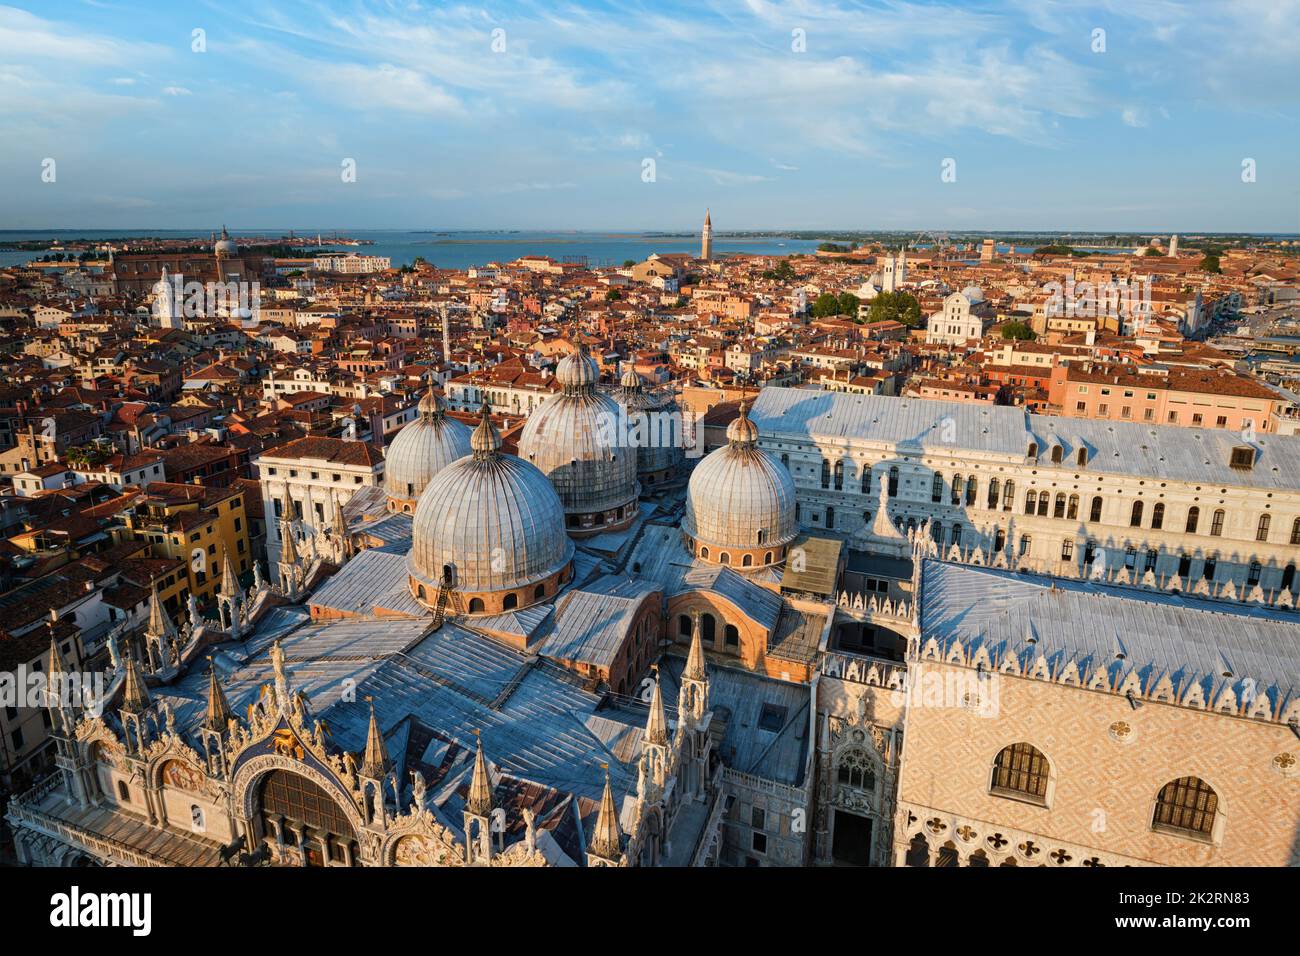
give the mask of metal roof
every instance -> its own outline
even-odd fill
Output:
[[[1145,674],[1144,685],[1165,674],[1176,675],[1179,686],[1205,682],[1207,700],[1214,700],[1225,683],[1252,693],[1266,693],[1276,706],[1300,694],[1300,617],[1294,612],[1273,611],[1258,606],[1205,600],[1162,592],[1148,592],[1090,582],[1034,576],[990,568],[926,560],[922,568],[921,642],[936,638],[943,649],[959,639],[966,648],[981,644],[989,650],[995,667],[1007,655],[1016,655],[1023,668],[1042,652],[1058,666],[1072,659],[1086,675],[1103,666],[1124,675],[1135,669]]]
[[[1031,442],[1038,443],[1038,467],[1078,471],[1075,454],[1080,447],[1088,449],[1087,472],[1139,477],[1158,475],[1176,480],[1239,487],[1295,490],[1300,472],[1300,436],[1261,435],[1247,443],[1236,431],[1165,426],[1030,414],[1020,407],[975,405],[927,399],[848,394],[769,386],[761,391],[750,414],[760,431],[761,441],[839,439],[878,443],[903,453],[959,456],[966,452],[990,453],[1023,463]],[[1249,444],[1257,450],[1253,469],[1234,469],[1229,465],[1232,448]],[[1049,456],[1054,441],[1063,447],[1063,464],[1051,465]]]
[[[406,553],[384,548],[370,548],[361,551],[353,557],[337,572],[316,589],[308,600],[310,605],[351,614],[368,615],[376,608],[418,618],[428,617],[428,612],[409,593]]]

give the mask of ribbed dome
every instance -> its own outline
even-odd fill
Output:
[[[418,498],[432,477],[451,463],[471,453],[471,430],[461,422],[447,417],[439,398],[430,389],[419,402],[419,416],[401,429],[388,448],[385,459],[385,488],[389,496],[402,499]]]
[[[671,416],[677,412],[676,404],[670,401],[661,403],[651,394],[646,392],[641,376],[629,366],[622,374],[619,389],[615,392],[617,402],[625,409],[629,424],[629,431],[639,443],[635,449],[638,475],[645,481],[648,475],[661,475],[680,466],[684,459],[684,448],[676,439],[681,436],[667,434],[671,427],[648,417],[654,413]],[[647,416],[644,420],[636,417],[643,414]],[[643,423],[638,431],[638,422]]]
[[[590,514],[619,508],[634,500],[639,494],[636,472],[636,448],[621,446],[620,417],[617,402],[595,390],[596,374],[594,362],[580,350],[565,358],[557,372],[565,391],[546,400],[528,419],[518,441],[520,456],[537,466],[552,482],[568,514]]]
[[[452,568],[456,587],[469,593],[516,589],[543,580],[563,569],[571,559],[575,548],[565,532],[563,508],[551,484],[537,468],[514,456],[499,453],[500,436],[486,419],[475,432],[476,451],[435,474],[421,496],[414,515],[412,549],[408,557],[408,570],[414,578],[436,589],[446,567]]]
[[[757,447],[757,431],[742,405],[741,415],[728,429],[729,445],[710,453],[695,467],[689,482],[683,530],[697,541],[713,548],[752,548],[786,544],[798,534],[795,516],[795,487],[788,470],[775,456]]]

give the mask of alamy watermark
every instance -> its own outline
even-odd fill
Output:
[[[29,669],[26,665],[20,665],[15,672],[0,672],[0,706],[18,708],[42,709],[52,706],[61,709],[77,709],[98,717],[102,712],[105,690],[104,673],[71,671],[50,675],[42,671]]]

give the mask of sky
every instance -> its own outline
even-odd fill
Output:
[[[0,229],[83,228],[400,229],[696,230],[707,205],[716,229],[1074,230],[1300,232],[1300,0],[1058,2],[1042,0],[1000,3],[791,0],[446,3],[333,0],[228,3],[110,0],[54,0],[6,5],[0,0]]]

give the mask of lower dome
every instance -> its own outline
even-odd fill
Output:
[[[530,605],[553,595],[568,576],[575,547],[565,532],[563,507],[549,480],[537,468],[516,457],[499,453],[499,437],[485,419],[475,434],[475,453],[446,467],[432,478],[419,499],[413,522],[412,548],[407,560],[413,595],[427,606],[435,606],[439,587],[448,583],[458,595],[459,612],[492,613]],[[477,439],[486,424],[496,444],[483,451]]]

